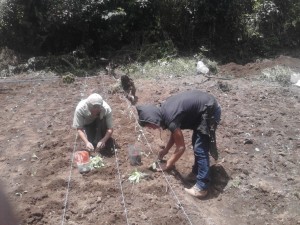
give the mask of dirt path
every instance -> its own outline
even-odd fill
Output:
[[[217,163],[211,158],[212,183],[209,196],[201,201],[186,195],[182,188],[193,185],[182,181],[182,176],[190,172],[193,160],[193,155],[190,143],[191,131],[184,131],[187,150],[176,166],[176,170],[164,174],[151,172],[148,168],[155,158],[160,146],[164,144],[168,135],[168,131],[141,130],[137,124],[135,108],[129,104],[120,93],[111,94],[110,90],[116,81],[110,77],[101,74],[91,78],[78,78],[74,84],[66,85],[57,79],[50,81],[1,83],[0,101],[2,106],[0,116],[1,123],[0,152],[0,160],[1,180],[5,186],[16,213],[24,224],[85,224],[137,224],[141,225],[152,224],[198,224],[236,225],[245,224],[300,224],[300,190],[300,153],[300,123],[299,119],[300,101],[300,89],[295,87],[287,87],[239,78],[227,81],[223,81],[212,79],[208,80],[200,76],[171,79],[147,80],[135,80],[139,103],[159,103],[172,94],[189,89],[199,89],[208,91],[215,95],[222,106],[222,121],[217,134],[221,158]],[[84,148],[76,137],[76,133],[71,127],[75,107],[79,100],[94,91],[100,93],[113,109],[116,145],[116,153],[110,151],[103,155],[105,167],[82,176],[71,162],[73,152]],[[142,158],[143,165],[134,167],[128,163],[128,149],[130,145],[135,145],[145,153]],[[135,168],[148,174],[148,178],[137,184],[130,184],[127,177]],[[229,90],[221,89],[225,85]]]

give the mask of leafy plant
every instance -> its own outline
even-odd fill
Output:
[[[68,73],[68,74],[65,75],[61,78],[63,79],[63,83],[71,84],[72,83],[75,81],[75,78],[73,74]]]
[[[93,169],[95,168],[96,169],[103,167],[104,167],[104,163],[102,158],[98,155],[94,157],[91,157],[90,162],[90,168]]]
[[[238,178],[232,181],[232,187],[238,188],[241,184],[241,180]]]
[[[134,170],[136,171],[134,171],[130,174],[128,179],[130,182],[131,183],[139,183],[141,179],[145,177],[145,176],[148,174],[137,171],[137,169]]]

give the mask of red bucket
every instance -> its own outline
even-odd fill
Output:
[[[76,151],[74,155],[74,160],[76,163],[80,173],[90,172],[90,155],[88,151]]]

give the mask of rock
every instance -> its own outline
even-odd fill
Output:
[[[253,140],[249,139],[245,139],[244,142],[244,144],[253,144]]]
[[[296,85],[296,83],[299,83],[300,85],[300,73],[293,73],[290,78],[290,82]]]
[[[300,87],[300,80],[298,80],[298,82],[293,85]]]
[[[95,202],[99,203],[103,200],[102,199],[101,197],[97,197],[97,201]]]
[[[269,183],[264,181],[260,181],[258,184],[258,188],[263,192],[269,193],[272,192],[272,188]]]
[[[218,82],[217,84],[219,89],[224,92],[228,92],[232,89],[230,85],[228,83],[219,81]]]
[[[209,71],[208,67],[201,61],[198,61],[197,63],[197,67],[196,71],[197,69],[197,74],[207,74]]]
[[[147,220],[149,218],[144,214],[142,214],[141,217],[143,220]]]

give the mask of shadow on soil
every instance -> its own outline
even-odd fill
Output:
[[[215,164],[210,167],[211,179],[211,184],[209,188],[209,194],[204,200],[215,198],[217,198],[224,190],[227,185],[230,178],[223,166],[219,164]],[[190,188],[195,184],[191,182],[186,180],[185,179],[183,175],[175,169],[172,170],[173,174],[176,179],[181,181],[186,188]]]

